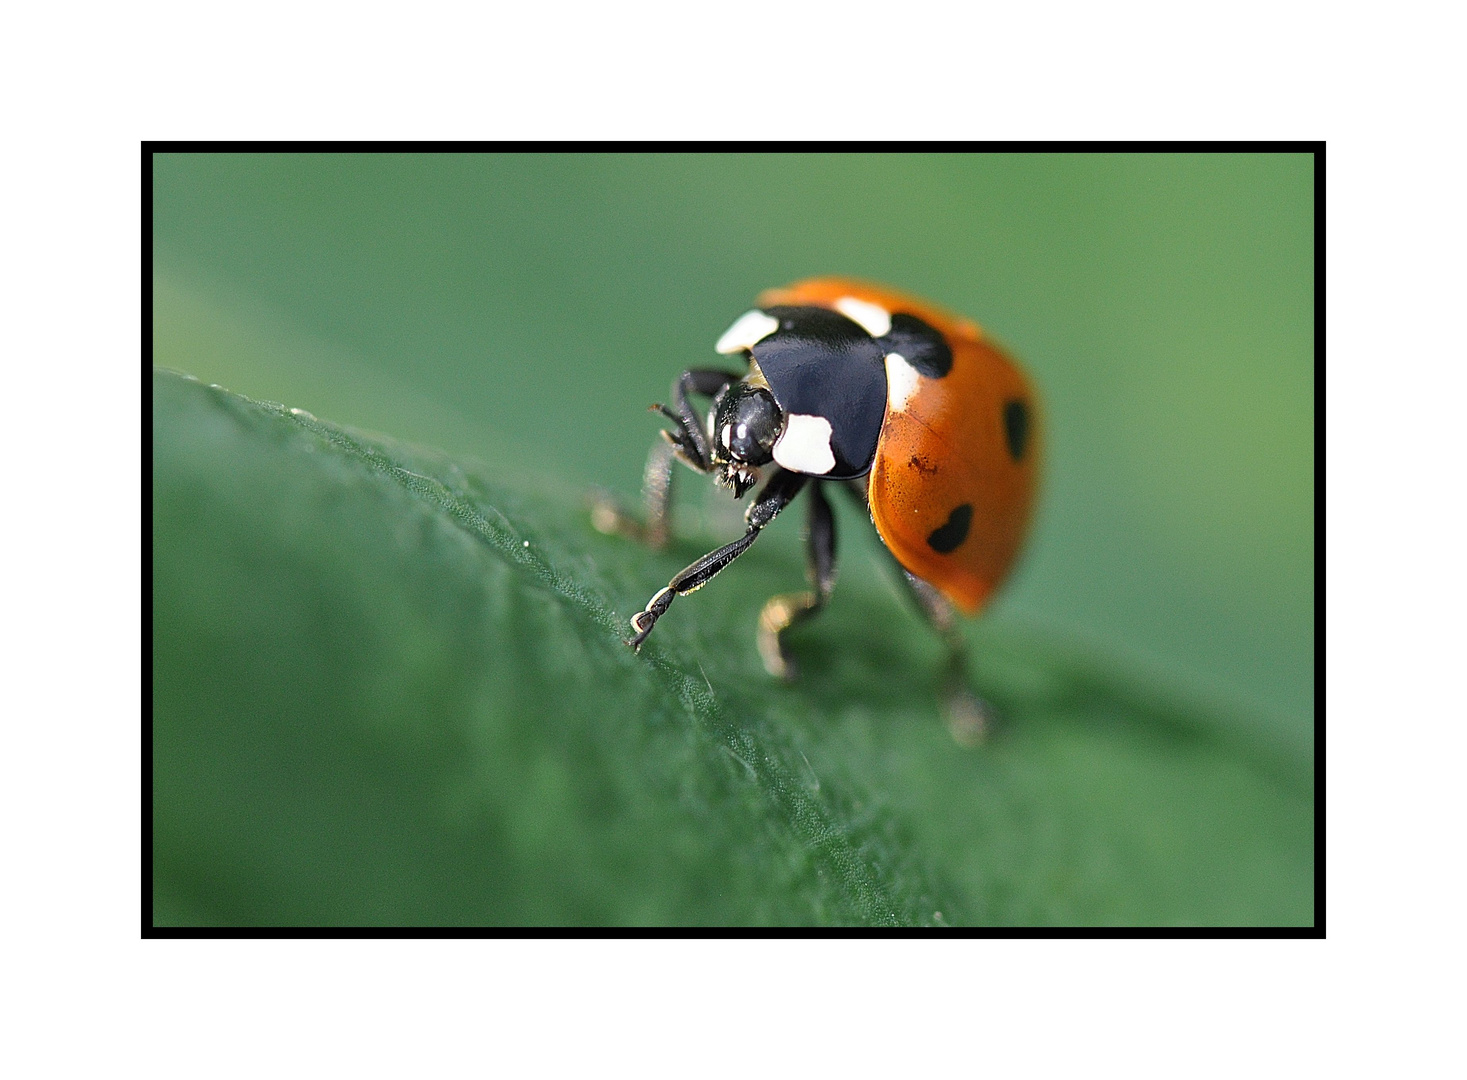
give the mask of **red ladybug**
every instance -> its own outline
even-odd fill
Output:
[[[977,738],[986,724],[986,708],[962,687],[963,655],[952,608],[971,615],[981,610],[1016,561],[1031,516],[1041,448],[1035,393],[1024,373],[975,324],[924,301],[881,286],[842,278],[818,278],[767,291],[716,343],[716,352],[743,359],[747,370],[692,369],[681,374],[672,387],[674,407],[654,406],[673,422],[649,457],[644,487],[648,518],[640,524],[604,501],[596,506],[596,526],[664,544],[674,458],[742,496],[768,470],[768,479],[746,513],[747,533],[685,568],[632,619],[632,647],[639,647],[676,597],[697,590],[747,549],[761,530],[803,490],[809,489],[808,559],[814,591],[772,597],[759,616],[758,646],[765,665],[776,676],[789,678],[794,669],[781,637],[788,627],[823,608],[835,580],[835,532],[825,489],[837,484],[850,490],[868,509],[879,536],[901,567],[921,610],[949,644],[949,720],[957,737]],[[706,418],[698,415],[688,399],[693,394],[712,399]]]

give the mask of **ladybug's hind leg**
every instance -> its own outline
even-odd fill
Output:
[[[947,651],[942,686],[942,704],[944,720],[954,740],[963,745],[972,746],[983,742],[998,718],[997,710],[973,691],[969,685],[966,672],[967,645],[960,631],[956,609],[939,590],[907,571],[888,549],[887,554],[918,611],[944,642]],[[869,506],[866,480],[862,478],[847,485],[848,492],[869,516]]]
[[[589,499],[593,527],[603,533],[625,535],[659,549],[665,547],[670,536],[669,523],[674,463],[679,460],[699,473],[710,472],[711,462],[702,420],[689,401],[690,393],[713,397],[741,376],[716,369],[692,369],[683,373],[673,384],[672,392],[675,408],[659,404],[651,407],[675,422],[675,430],[664,430],[649,452],[643,476],[643,519],[622,509],[614,497],[603,491],[594,491]]]
[[[807,575],[813,587],[811,591],[773,596],[764,606],[759,619],[757,639],[758,648],[765,667],[775,677],[789,681],[796,676],[796,666],[786,649],[782,634],[792,626],[815,615],[829,600],[836,579],[836,541],[833,515],[820,483],[814,483],[810,489],[807,540]]]
[[[984,741],[997,719],[997,713],[993,706],[974,693],[968,683],[966,668],[967,647],[959,628],[956,611],[950,601],[937,589],[899,566],[899,572],[919,610],[945,643],[947,651],[942,691],[944,719],[954,740],[963,745],[977,745]]]

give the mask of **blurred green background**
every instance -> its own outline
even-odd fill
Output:
[[[563,510],[593,483],[633,497],[657,421],[645,411],[681,369],[712,360],[711,343],[763,288],[822,273],[865,277],[920,294],[976,319],[1023,362],[1041,387],[1049,436],[1045,486],[1030,550],[985,625],[1079,653],[1120,680],[1167,688],[1262,743],[1287,747],[1307,789],[1314,717],[1313,159],[1304,155],[161,155],[153,157],[153,362],[240,393],[431,448],[531,499],[524,521],[536,520],[535,492]],[[201,506],[274,496],[226,474],[202,471],[203,403],[155,391],[154,554],[155,858],[165,865],[161,921],[494,921],[482,906],[426,913],[412,908],[242,903],[231,885],[267,834],[242,829],[228,853],[209,847],[223,827],[180,809],[210,781],[179,748],[202,698],[229,694],[220,648],[202,655],[196,609],[230,627],[230,597],[200,600],[198,582],[229,566],[244,596],[253,591],[245,560],[216,528],[219,559],[210,564]],[[969,906],[970,921],[1310,921],[1312,904],[1312,793],[1270,870],[1248,886],[1263,900],[1213,908],[1190,893],[1173,906]],[[545,921],[824,921],[808,912],[727,907],[599,907],[589,901]],[[606,584],[619,620],[697,544],[663,562],[577,535],[565,558],[593,569],[625,557],[629,584]],[[878,574],[871,541],[846,516],[836,605]],[[688,482],[685,531],[713,538],[734,536],[738,519]],[[760,540],[774,559],[797,561],[798,528]],[[711,588],[674,608],[686,636]],[[749,626],[741,624],[729,648],[753,653]],[[751,604],[773,591],[744,571]],[[821,649],[839,649],[839,638],[810,633]],[[511,922],[533,909],[510,906],[500,916]]]

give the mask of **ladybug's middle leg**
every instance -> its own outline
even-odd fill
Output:
[[[699,473],[706,473],[712,468],[702,419],[689,401],[690,393],[712,398],[741,376],[714,369],[692,369],[682,373],[672,385],[673,408],[660,404],[651,407],[674,422],[676,429],[662,431],[649,453],[644,471],[642,491],[644,511],[642,520],[623,510],[612,496],[603,492],[594,492],[590,500],[593,526],[603,533],[628,535],[658,549],[666,546],[669,536],[669,522],[674,463],[679,460]]]
[[[777,595],[766,602],[760,614],[757,637],[758,649],[767,671],[777,678],[791,681],[796,675],[796,665],[785,649],[783,633],[796,623],[804,621],[819,612],[829,600],[836,579],[836,539],[833,515],[820,483],[812,484],[808,502],[807,575],[814,589],[805,592]]]

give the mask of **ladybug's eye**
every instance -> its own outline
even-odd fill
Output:
[[[772,461],[772,449],[782,429],[784,416],[769,390],[740,383],[729,388],[716,404],[713,428],[717,454],[726,459],[757,466]]]

